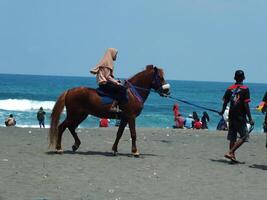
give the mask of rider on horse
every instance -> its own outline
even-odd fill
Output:
[[[93,74],[96,75],[97,82],[101,90],[110,94],[114,96],[115,100],[112,105],[110,109],[110,111],[115,112],[117,111],[116,107],[117,107],[118,102],[121,103],[127,102],[126,92],[126,88],[123,86],[119,80],[114,79],[113,70],[114,72],[114,65],[113,61],[116,61],[118,50],[114,48],[108,48],[104,56],[96,66],[92,69],[89,71]]]

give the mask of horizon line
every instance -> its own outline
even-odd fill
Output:
[[[0,75],[9,75],[26,76],[36,76],[59,77],[65,77],[82,78],[94,78],[94,76],[90,76],[74,75],[57,75],[39,74],[29,74],[17,73],[11,74],[13,73],[0,73]],[[222,83],[232,83],[236,81],[232,80],[234,81],[223,81],[207,80],[189,80],[173,79],[165,79],[168,81],[179,81],[196,82],[205,82]],[[267,84],[267,81],[266,83],[258,82],[247,82],[245,83],[252,84]],[[127,78],[121,77],[118,78],[125,79]]]

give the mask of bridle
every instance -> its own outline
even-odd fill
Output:
[[[157,92],[160,96],[164,96],[169,94],[165,94],[164,91],[165,90],[170,89],[170,85],[166,83],[162,85],[160,79],[159,71],[157,67],[152,68],[154,69],[153,80],[152,78],[151,88],[155,90],[155,92]]]
[[[128,81],[125,82],[134,90],[138,89],[141,90],[149,92],[151,91],[157,93],[161,96],[166,96],[169,94],[165,94],[164,91],[170,88],[170,85],[166,83],[162,85],[160,79],[159,71],[157,67],[152,68],[154,69],[153,77],[150,88],[149,89],[147,88],[136,86],[131,83]],[[136,92],[138,93],[137,90]],[[151,90],[152,89],[154,90]]]

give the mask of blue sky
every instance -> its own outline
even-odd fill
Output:
[[[0,73],[25,74],[52,75],[90,76],[89,69],[97,63],[109,46],[119,49],[118,59],[115,66],[115,73],[117,77],[127,78],[142,70],[146,64],[153,64],[164,68],[166,79],[185,80],[222,81],[232,81],[235,69],[242,69],[246,72],[247,82],[256,82],[267,83],[267,1],[259,0],[122,0],[0,0]]]

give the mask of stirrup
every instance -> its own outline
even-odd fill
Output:
[[[111,112],[113,112],[118,113],[123,111],[118,107],[120,106],[113,107],[112,105],[109,110]]]

